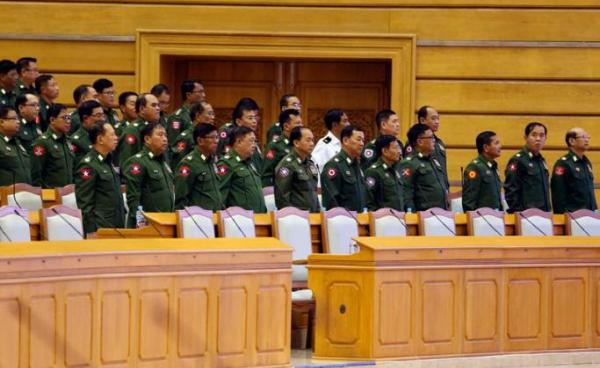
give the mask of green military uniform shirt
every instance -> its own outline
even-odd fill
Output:
[[[112,160],[110,156],[104,157],[97,151],[92,148],[82,159],[76,168],[74,180],[77,203],[82,212],[83,218],[84,229],[86,233],[94,232],[99,228],[123,228],[125,223],[125,212],[123,198],[120,187],[120,182],[117,170],[111,163]]]
[[[391,208],[400,211],[405,211],[403,190],[401,177],[394,165],[388,165],[381,157],[365,171],[367,191],[367,207],[371,212],[382,208]]]
[[[0,186],[7,186],[16,183],[22,183],[31,184],[31,168],[30,157],[25,148],[17,137],[10,138],[1,134],[0,135]]]
[[[436,207],[446,209],[448,208],[447,198],[448,190],[443,170],[443,166],[435,155],[425,156],[421,152],[417,152],[401,161],[399,166],[403,182],[404,201],[407,212],[412,212],[425,210]]]
[[[585,155],[580,158],[572,151],[570,151],[555,163],[551,180],[552,205],[555,213],[573,212],[580,209],[597,210],[597,205],[594,190],[594,186],[592,166],[589,160]]]
[[[44,134],[36,139],[33,144],[33,154],[31,159],[32,171],[32,179],[33,185],[45,188],[55,188],[64,186],[73,183],[74,157],[73,151],[74,147],[69,141],[65,135],[58,135],[50,127]]]
[[[69,133],[69,136],[73,135],[81,126],[81,119],[77,110],[75,110],[70,113],[71,118],[71,125]]]
[[[173,143],[170,148],[171,152],[170,156],[171,162],[171,167],[175,168],[184,157],[193,150],[195,145],[193,139],[193,128],[191,127],[180,133]]]
[[[15,108],[15,104],[17,95],[14,89],[12,90],[7,90],[3,88],[0,88],[0,105],[7,105],[12,107]]]
[[[174,212],[174,192],[172,172],[163,155],[157,156],[152,153],[146,146],[140,152],[134,155],[127,160],[122,168],[122,172],[126,180],[127,194],[127,203],[129,211],[127,226],[132,228],[136,226],[136,213],[140,204],[145,212]]]
[[[132,122],[125,120],[123,120],[119,122],[114,126],[115,132],[115,134],[120,138],[123,132],[128,126],[132,124]]]
[[[230,148],[229,137],[232,132],[233,128],[238,126],[231,121],[226,123],[219,127],[218,132],[219,140],[216,153],[217,157],[221,157],[227,153]]]
[[[117,113],[114,109],[110,108],[103,108],[104,113],[108,122],[114,127],[112,128],[116,128],[120,121],[119,117]]]
[[[48,111],[52,104],[47,102],[46,101],[43,97],[39,98],[40,109],[39,111],[40,125],[42,132],[46,131],[49,125]]]
[[[509,160],[505,173],[505,181],[504,185],[505,197],[509,207],[508,212],[511,213],[525,210],[529,208],[537,208],[544,211],[551,211],[549,192],[549,177],[547,165],[542,155],[540,154],[536,156],[525,147]]]
[[[290,153],[291,149],[289,145],[289,139],[284,136],[280,136],[274,141],[270,141],[265,149],[265,153],[263,161],[262,182],[263,187],[273,186],[274,184],[275,169],[277,165],[286,155]]]
[[[280,209],[290,206],[315,213],[320,211],[320,207],[317,193],[318,169],[312,160],[308,157],[304,160],[300,159],[295,150],[292,149],[277,165],[275,169],[274,187],[276,207]]]
[[[120,168],[122,168],[127,160],[142,150],[143,144],[141,137],[141,131],[148,122],[138,117],[135,121],[124,129],[120,137],[117,148],[117,156]]]
[[[92,144],[89,138],[88,132],[82,125],[77,131],[70,136],[70,141],[73,146],[74,160],[74,166],[76,166],[80,161],[92,148]]]
[[[277,140],[283,133],[282,128],[279,122],[274,122],[269,128],[267,132],[267,142],[273,142]]]
[[[447,170],[447,166],[446,147],[444,143],[438,136],[434,134],[435,142],[434,147],[434,151],[432,155],[440,164],[442,168],[445,183],[447,187],[449,187],[449,183]],[[405,148],[404,153],[405,156],[409,156],[415,153],[412,146],[407,145]]]
[[[366,207],[366,197],[365,178],[358,159],[351,159],[343,149],[324,165],[321,175],[321,183],[323,203],[324,207],[328,210],[335,207],[343,207],[349,210],[363,212]]]
[[[29,122],[24,118],[19,118],[20,122],[20,126],[18,134],[19,139],[30,155],[32,152],[32,144],[35,139],[42,135],[42,132],[39,125],[34,121]]]
[[[487,160],[483,155],[479,155],[476,159],[472,160],[467,166],[464,172],[463,183],[462,201],[463,211],[473,211],[483,207],[487,207],[498,210],[502,210],[501,195],[501,190],[502,184],[499,177],[497,162]]]
[[[29,86],[26,86],[24,82],[19,77],[17,80],[17,84],[14,90],[15,95],[18,96],[22,94],[32,94],[38,96],[37,92],[35,88],[35,83],[31,83],[33,84]]]
[[[183,104],[180,109],[179,109],[167,119],[167,133],[169,145],[173,144],[178,136],[181,132],[186,130],[191,127],[192,123],[190,115],[190,108],[187,104]]]
[[[226,207],[234,206],[238,206],[256,213],[266,213],[267,211],[262,190],[260,174],[251,159],[243,160],[234,149],[232,149],[220,159],[217,165],[217,172],[220,177],[220,190],[223,203]]]
[[[187,206],[198,206],[212,211],[216,211],[222,209],[223,203],[219,187],[219,178],[216,173],[216,167],[214,161],[214,157],[207,157],[197,149],[193,149],[189,154],[184,157],[176,167],[175,172],[175,208],[181,209]]]

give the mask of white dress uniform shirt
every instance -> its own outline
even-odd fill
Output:
[[[341,142],[330,130],[326,135],[317,142],[311,155],[313,161],[317,167],[320,173],[327,162],[331,159],[341,151]],[[321,188],[320,181],[320,175],[318,177],[318,187]]]

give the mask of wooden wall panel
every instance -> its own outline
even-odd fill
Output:
[[[82,282],[73,282],[66,285],[64,294],[65,302],[65,364],[70,367],[83,366],[93,366],[94,353],[93,332],[96,328],[94,317],[96,306],[95,304],[97,299],[95,292],[96,284],[94,281],[84,281]]]
[[[466,270],[464,282],[464,308],[461,313],[464,313],[464,330],[463,347],[465,352],[474,353],[479,353],[500,350],[501,334],[500,327],[502,323],[500,319],[502,314],[500,308],[504,304],[503,291],[500,285],[502,285],[502,272],[495,270]]]
[[[3,285],[0,289],[0,321],[2,321],[2,332],[0,335],[0,367],[18,367],[19,365],[23,337],[20,333],[21,324],[25,324],[26,319],[23,313],[21,304],[19,302],[21,292],[19,286],[11,286]]]

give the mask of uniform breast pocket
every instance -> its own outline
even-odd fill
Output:
[[[242,191],[247,191],[255,185],[253,177],[249,170],[245,169],[242,169],[237,171],[238,181],[237,179],[238,185],[244,190]]]
[[[113,178],[112,174],[107,170],[102,170],[98,172],[98,180],[109,183],[112,182]]]
[[[148,172],[149,182],[149,186],[152,192],[155,192],[160,191],[165,188],[164,187],[164,181],[162,175],[160,171],[149,170]]]
[[[49,153],[52,158],[55,159],[59,159],[63,157],[63,152],[61,148],[59,147],[57,148],[53,148],[49,149]]]
[[[310,181],[312,180],[312,176],[307,174],[306,172],[298,172],[297,175],[296,180],[297,178],[296,183],[299,189],[302,190],[306,190],[310,189]]]
[[[6,152],[6,153],[0,156],[0,160],[2,161],[2,166],[6,167],[7,168],[16,168],[20,167],[20,162],[15,152]]]
[[[357,178],[351,173],[344,173],[342,177],[344,184],[344,190],[345,190],[349,193],[355,193],[356,191],[356,182]]]

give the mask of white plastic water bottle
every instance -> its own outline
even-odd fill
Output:
[[[143,214],[143,208],[140,204],[137,208],[136,215],[136,228],[141,228],[147,226],[147,222]]]

